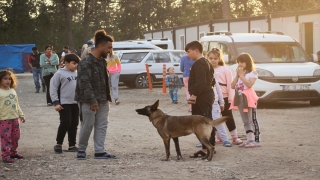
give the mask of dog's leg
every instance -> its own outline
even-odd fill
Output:
[[[205,159],[207,161],[211,161],[213,154],[213,147],[210,143],[209,139],[201,139],[200,141],[202,142],[203,146],[205,146],[207,150],[206,156],[201,159]]]
[[[162,158],[162,161],[168,161],[170,154],[170,139],[172,138],[167,137],[163,137],[163,139],[165,147],[166,152],[166,156],[163,160]]]
[[[174,138],[172,138],[175,144],[175,148],[177,153],[177,158],[178,160],[182,159],[183,161],[183,158],[181,154],[179,143],[178,137]]]

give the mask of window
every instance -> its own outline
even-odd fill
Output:
[[[183,50],[185,49],[185,36],[180,36],[180,49]]]
[[[148,53],[149,52],[142,52],[138,53],[126,53],[122,54],[121,59],[122,60],[120,60],[122,64],[127,63],[140,63],[143,59]]]
[[[172,53],[173,61],[173,63],[180,63],[180,61],[183,55],[184,56],[187,54],[185,53],[178,53],[174,52],[176,53]]]
[[[153,55],[155,63],[171,63],[170,56],[171,55],[167,52],[163,53],[153,53]]]

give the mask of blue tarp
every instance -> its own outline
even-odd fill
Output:
[[[0,45],[0,69],[10,68],[14,70],[14,71],[23,72],[27,71],[27,69],[25,69],[23,64],[25,64],[27,63],[22,61],[27,61],[27,59],[22,57],[25,57],[25,54],[31,54],[32,52],[32,47],[35,47],[35,44],[3,44],[5,45]]]

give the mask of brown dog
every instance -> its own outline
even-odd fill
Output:
[[[159,99],[154,104],[145,107],[141,109],[136,109],[137,114],[148,116],[150,121],[156,127],[159,134],[162,138],[164,142],[166,153],[166,157],[162,160],[168,161],[170,154],[170,143],[171,137],[174,141],[178,159],[183,159],[181,153],[179,145],[178,137],[188,135],[194,133],[202,144],[206,146],[208,152],[205,157],[206,161],[211,161],[212,157],[215,150],[214,146],[211,145],[209,141],[213,127],[221,124],[229,119],[229,117],[223,117],[216,120],[212,120],[203,116],[198,115],[180,116],[170,116],[164,113],[158,108],[159,104]]]

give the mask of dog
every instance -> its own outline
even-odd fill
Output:
[[[201,143],[207,147],[207,154],[203,159],[207,161],[211,161],[216,148],[210,144],[210,140],[211,134],[213,127],[221,124],[229,119],[229,117],[222,117],[218,119],[213,121],[213,120],[203,116],[198,115],[180,116],[171,116],[164,113],[158,108],[159,104],[159,99],[153,105],[145,106],[144,108],[135,110],[139,115],[143,115],[148,116],[150,121],[155,127],[163,140],[165,148],[166,154],[164,161],[168,161],[170,154],[170,143],[171,137],[174,142],[178,160],[183,159],[181,153],[179,145],[178,137],[183,136],[189,135],[194,133]]]

